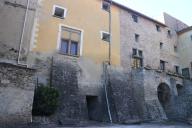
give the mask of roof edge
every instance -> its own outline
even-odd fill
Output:
[[[180,31],[176,32],[179,34],[182,34],[191,30],[192,30],[192,26],[188,26],[190,27],[185,28]]]
[[[167,27],[167,24],[166,26],[163,22],[162,24],[161,22],[154,19],[148,16],[146,16],[146,15],[139,12],[128,7],[118,3],[112,0],[112,3],[117,6],[121,8],[132,12],[135,13],[140,16],[145,18],[158,24],[164,27]],[[108,0],[108,1],[109,1],[110,0]]]

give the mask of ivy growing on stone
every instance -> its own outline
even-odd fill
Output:
[[[35,116],[49,116],[55,113],[56,110],[58,106],[58,100],[59,94],[58,90],[52,87],[44,86],[38,86],[35,90],[33,106],[32,114]]]

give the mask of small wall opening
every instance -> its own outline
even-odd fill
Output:
[[[179,96],[182,94],[183,86],[184,85],[178,84],[176,85],[178,97]]]
[[[88,112],[88,116],[89,120],[98,120],[97,117],[98,113],[97,112],[98,100],[98,96],[86,96],[87,108]]]

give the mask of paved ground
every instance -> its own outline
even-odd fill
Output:
[[[101,124],[81,125],[82,126],[78,125],[62,126],[57,126],[52,124],[46,125],[48,124],[40,125],[34,124],[24,125],[20,125],[10,126],[0,125],[0,128],[192,128],[192,125],[181,123],[163,123],[165,124],[159,123],[145,123],[143,124],[127,125],[110,124]]]

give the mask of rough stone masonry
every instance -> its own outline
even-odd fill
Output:
[[[0,123],[24,123],[31,122],[32,116],[32,108],[33,100],[35,85],[34,78],[34,74],[35,70],[23,67],[8,63],[2,63],[1,61],[0,66],[0,115]]]

